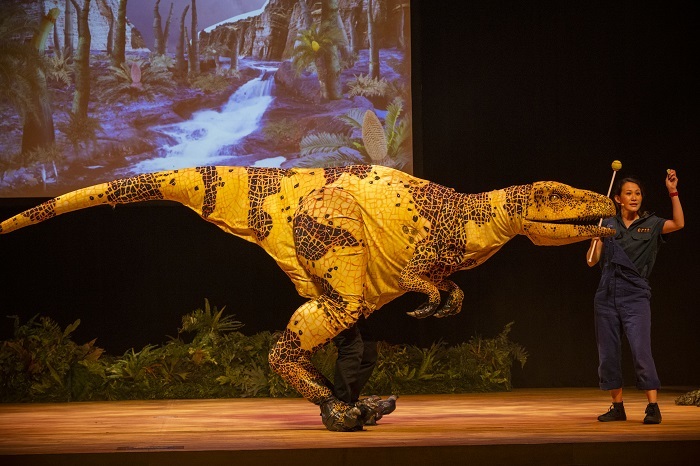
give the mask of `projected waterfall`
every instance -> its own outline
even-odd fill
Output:
[[[273,76],[275,69],[263,68],[259,78],[253,79],[240,87],[220,110],[205,110],[194,113],[190,120],[180,123],[152,128],[153,130],[169,136],[175,143],[163,146],[159,152],[162,156],[137,163],[128,168],[128,174],[134,174],[197,166],[221,164],[237,155],[230,150],[233,146],[258,128],[262,117],[273,100],[271,93],[274,82]]]

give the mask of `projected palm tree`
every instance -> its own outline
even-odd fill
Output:
[[[319,81],[323,98],[330,100],[336,100],[342,97],[340,90],[339,73],[330,73],[333,53],[337,55],[337,44],[343,44],[344,36],[341,30],[332,27],[324,28],[314,24],[308,29],[302,31],[298,34],[292,57],[293,64],[298,72],[310,69],[315,70]]]
[[[55,142],[52,113],[47,88],[45,71],[46,65],[42,56],[46,38],[58,13],[56,8],[43,18],[38,29],[34,26],[24,10],[17,7],[9,7],[0,18],[0,98],[9,102],[18,112],[24,121],[22,152],[25,153],[35,148],[49,145]],[[28,43],[23,42],[26,37],[32,37],[32,41]]]

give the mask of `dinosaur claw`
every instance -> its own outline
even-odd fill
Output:
[[[398,399],[398,395],[392,395],[384,400],[376,394],[355,403],[355,406],[359,408],[362,413],[361,418],[364,425],[376,425],[378,420],[379,420],[385,415],[392,413],[396,408],[396,400]]]
[[[344,413],[343,418],[343,425],[346,430],[351,431],[358,430],[362,430],[363,423],[361,421],[361,410],[356,407],[352,407]]]
[[[428,317],[434,314],[437,308],[437,305],[433,305],[428,301],[423,304],[413,311],[407,312],[409,316],[420,319]]]
[[[320,404],[322,421],[325,427],[331,431],[342,431],[346,432],[363,430],[364,421],[361,409],[341,401],[333,397]]]
[[[461,310],[461,306],[452,306],[448,304],[436,311],[433,315],[433,317],[440,318],[451,316],[458,314]]]

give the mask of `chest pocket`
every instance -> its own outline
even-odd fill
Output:
[[[653,237],[650,228],[639,228],[629,233],[633,241],[632,242],[631,247],[635,250],[639,252],[645,251],[645,254],[650,254],[651,261],[652,265],[656,254],[653,250],[653,246],[651,242]],[[648,277],[649,273],[649,266],[650,262],[646,261],[639,271],[642,277]]]
[[[651,229],[645,228],[638,228],[638,229],[630,233],[630,235],[634,240],[639,241],[650,241],[652,238]]]

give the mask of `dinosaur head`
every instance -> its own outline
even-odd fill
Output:
[[[594,192],[575,188],[558,182],[546,181],[518,187],[523,189],[520,194],[525,196],[522,213],[522,234],[526,235],[535,245],[549,245],[554,246],[572,243],[600,236],[601,237],[611,236],[615,234],[615,230],[598,226],[598,221],[602,218],[616,215],[615,207],[611,199],[607,197]]]

